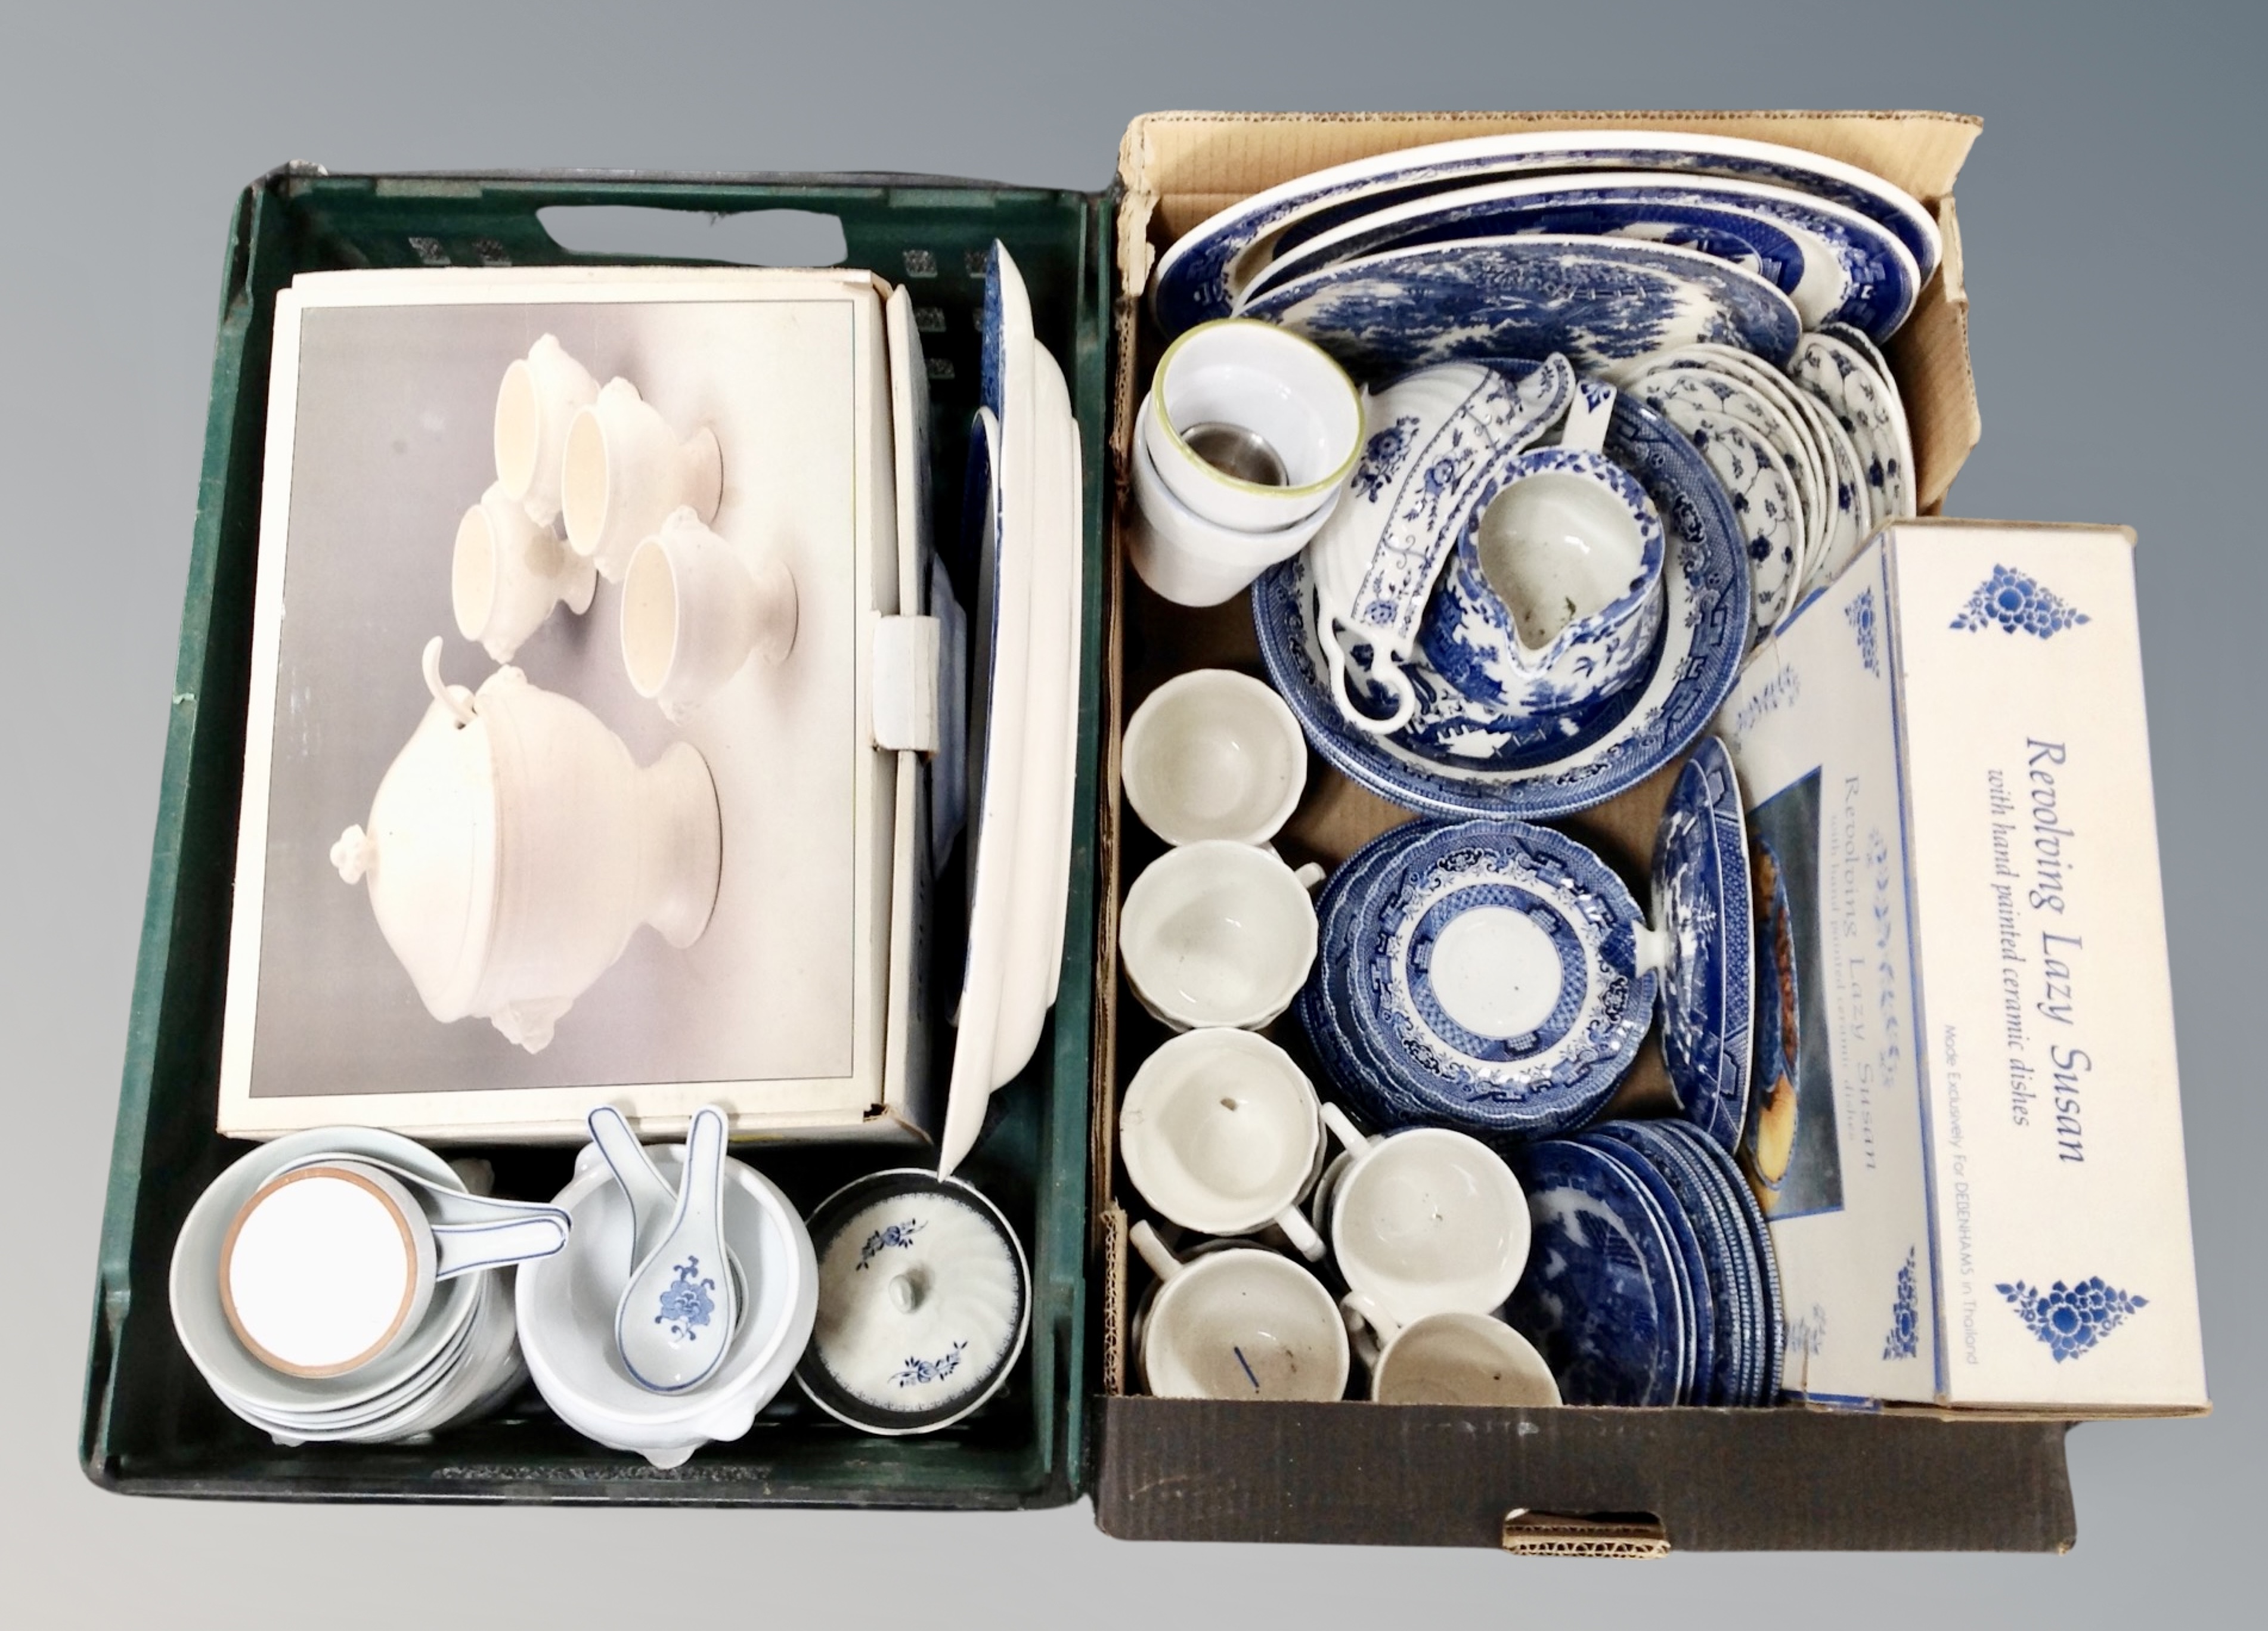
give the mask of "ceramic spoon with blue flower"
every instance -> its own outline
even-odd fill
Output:
[[[704,1106],[693,1116],[688,1136],[682,1180],[668,1229],[629,1278],[616,1311],[615,1334],[621,1355],[630,1376],[643,1386],[658,1392],[680,1392],[696,1386],[714,1371],[731,1343],[738,1316],[737,1296],[722,1232],[725,1118],[715,1106]]]

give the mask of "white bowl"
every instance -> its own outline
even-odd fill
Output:
[[[1181,674],[1151,693],[1125,728],[1120,771],[1127,799],[1147,827],[1172,845],[1218,839],[1259,845],[1272,838],[1294,810],[1307,785],[1307,748],[1296,720],[1281,698],[1260,680],[1227,669],[1204,669]]]
[[[1250,533],[1279,530],[1310,516],[1333,494],[1352,468],[1362,441],[1363,415],[1360,395],[1341,366],[1313,342],[1276,324],[1226,318],[1198,325],[1180,335],[1160,357],[1140,421],[1141,435],[1167,486],[1192,511],[1218,525]],[[1243,479],[1216,466],[1191,444],[1187,434],[1203,425],[1229,427],[1259,438],[1281,463],[1283,480],[1276,483]]]
[[[244,1348],[231,1329],[220,1301],[219,1265],[223,1244],[237,1212],[270,1178],[308,1157],[329,1155],[372,1157],[409,1170],[445,1188],[462,1190],[459,1176],[434,1153],[404,1136],[369,1128],[330,1127],[289,1135],[256,1148],[217,1177],[194,1205],[177,1238],[169,1275],[169,1297],[177,1335],[201,1374],[230,1407],[265,1426],[272,1420],[357,1414],[357,1407],[397,1405],[435,1382],[438,1360],[478,1311],[480,1274],[463,1275],[439,1284],[420,1324],[382,1358],[342,1376],[320,1378],[292,1377],[268,1367]]]
[[[724,1233],[742,1280],[741,1315],[725,1356],[707,1382],[681,1393],[654,1393],[634,1381],[622,1362],[615,1340],[615,1311],[631,1265],[632,1223],[628,1202],[594,1146],[578,1157],[578,1175],[552,1203],[569,1212],[572,1225],[565,1251],[520,1265],[517,1285],[520,1344],[530,1372],[550,1408],[574,1429],[609,1448],[642,1454],[657,1467],[678,1466],[705,1442],[739,1438],[789,1378],[811,1334],[816,1311],[816,1261],[811,1239],[795,1209],[776,1186],[738,1160],[725,1161]],[[650,1147],[654,1164],[674,1187],[682,1170],[683,1145]]]
[[[1138,437],[1130,454],[1138,522],[1130,540],[1130,557],[1143,582],[1165,599],[1189,606],[1221,605],[1249,585],[1263,570],[1299,552],[1337,509],[1344,487],[1335,487],[1315,511],[1274,531],[1242,531],[1205,519],[1168,489],[1146,440]]]

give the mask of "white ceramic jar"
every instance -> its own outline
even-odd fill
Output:
[[[578,702],[534,686],[517,668],[498,668],[475,693],[440,681],[438,636],[425,648],[424,675],[435,700],[378,787],[366,827],[349,827],[330,857],[348,884],[366,880],[380,929],[437,1020],[488,1018],[507,1039],[535,1053],[549,1044],[556,1020],[617,959],[639,924],[650,924],[674,947],[689,946],[704,930],[718,893],[722,837],[714,783],[702,755],[686,743],[674,744],[652,766],[640,768],[619,738]]]

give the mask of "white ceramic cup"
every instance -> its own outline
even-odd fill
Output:
[[[1121,780],[1128,801],[1146,825],[1171,845],[1218,839],[1261,845],[1274,836],[1297,805],[1307,783],[1307,749],[1297,720],[1269,686],[1245,674],[1225,669],[1200,669],[1178,675],[1146,697],[1127,725],[1121,751]]]
[[[532,521],[547,528],[557,518],[560,508],[562,466],[569,426],[578,411],[593,402],[600,392],[597,380],[548,333],[537,340],[526,356],[509,365],[500,384],[494,413],[493,445],[497,482],[512,501],[522,505]]]
[[[1178,1260],[1145,1222],[1137,1222],[1129,1238],[1160,1282],[1142,1316],[1136,1355],[1143,1385],[1155,1397],[1335,1401],[1344,1395],[1351,1367],[1349,1334],[1330,1295],[1309,1271],[1286,1257],[1255,1247],[1231,1247]]]
[[[561,507],[569,541],[578,553],[594,560],[599,572],[611,582],[621,582],[633,550],[680,507],[690,507],[703,524],[714,519],[722,494],[721,453],[714,433],[705,425],[683,438],[628,380],[616,378],[600,391],[594,401],[578,411],[568,428],[563,452]]]
[[[1526,1338],[1502,1321],[1484,1314],[1453,1311],[1427,1315],[1394,1332],[1381,1342],[1366,1320],[1349,1315],[1352,1351],[1369,1371],[1371,1400],[1380,1403],[1496,1407],[1555,1407],[1562,1401],[1555,1378],[1540,1354]]]
[[[1119,1148],[1135,1188],[1157,1211],[1176,1224],[1211,1236],[1241,1236],[1273,1224],[1311,1261],[1323,1258],[1323,1242],[1300,1209],[1324,1139],[1318,1100],[1312,1084],[1285,1052],[1267,1040],[1241,1029],[1204,1029],[1175,1036],[1144,1062],[1129,1087],[1120,1111]]]
[[[342,1157],[302,1162],[272,1176],[237,1209],[221,1245],[218,1261],[219,1306],[246,1350],[269,1368],[297,1378],[324,1378],[349,1375],[397,1350],[421,1327],[438,1283],[466,1274],[557,1252],[566,1240],[564,1216],[534,1209],[491,1209],[497,1215],[456,1226],[436,1226],[409,1185],[381,1165]]]
[[[722,687],[755,655],[776,665],[792,650],[797,629],[798,599],[793,577],[770,551],[737,546],[714,533],[690,507],[680,507],[633,552],[623,579],[621,641],[624,666],[634,689],[674,719]]]
[[[1528,1260],[1531,1224],[1525,1195],[1503,1159],[1474,1138],[1443,1128],[1411,1128],[1388,1136],[1365,1137],[1336,1105],[1323,1106],[1323,1120],[1354,1157],[1330,1193],[1329,1236],[1335,1258],[1350,1289],[1342,1302],[1388,1341],[1394,1333],[1432,1313],[1456,1311],[1484,1314],[1500,1307],[1510,1296]]]
[[[542,625],[559,604],[579,616],[589,610],[597,578],[593,564],[565,546],[547,525],[537,525],[497,481],[460,518],[453,547],[451,580],[453,607],[460,634],[481,643],[490,658],[499,664],[512,662],[520,644]]]
[[[1285,526],[1268,531],[1244,531],[1221,525],[1193,511],[1167,487],[1147,441],[1138,437],[1130,454],[1137,524],[1130,533],[1129,556],[1142,581],[1161,598],[1193,608],[1222,604],[1247,588],[1263,571],[1298,553],[1338,508],[1340,489],[1335,488],[1314,511]]]
[[[1280,530],[1314,515],[1335,493],[1352,468],[1361,443],[1363,415],[1360,396],[1343,368],[1311,340],[1272,323],[1231,318],[1198,324],[1176,338],[1160,358],[1139,422],[1141,437],[1168,489],[1196,514],[1219,525],[1252,533]]]
[[[1129,891],[1120,915],[1119,951],[1130,984],[1147,1010],[1176,1032],[1224,1026],[1250,1029],[1263,1028],[1282,1014],[1307,975],[1316,952],[1318,928],[1309,889],[1322,879],[1322,869],[1310,864],[1295,872],[1270,851],[1226,841],[1207,841],[1172,849],[1145,868]]]

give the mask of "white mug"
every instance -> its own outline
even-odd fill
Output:
[[[1499,1319],[1483,1314],[1451,1311],[1429,1315],[1383,1333],[1351,1310],[1348,1318],[1353,1351],[1370,1372],[1370,1397],[1380,1403],[1498,1407],[1557,1406],[1562,1402],[1557,1383],[1543,1358],[1524,1336]]]
[[[343,1158],[300,1164],[272,1178],[239,1209],[221,1247],[218,1267],[221,1305],[231,1326],[247,1351],[272,1369],[309,1379],[347,1375],[393,1352],[419,1327],[438,1283],[470,1272],[556,1253],[566,1242],[565,1219],[541,1209],[490,1222],[436,1226],[408,1187],[390,1172],[364,1162]]]
[[[1176,1032],[1218,1026],[1261,1029],[1281,1015],[1305,981],[1316,954],[1318,924],[1308,891],[1322,879],[1322,870],[1310,863],[1296,872],[1270,851],[1226,841],[1206,841],[1172,849],[1145,868],[1129,891],[1120,915],[1119,950],[1130,987],[1147,1010]]]
[[[537,525],[549,527],[560,511],[562,465],[569,427],[577,412],[594,402],[600,391],[595,378],[549,333],[539,338],[526,356],[510,364],[500,384],[494,415],[492,439],[497,482]]]
[[[461,636],[480,643],[491,658],[500,664],[512,662],[520,644],[539,628],[560,603],[579,616],[589,610],[597,577],[592,562],[567,547],[547,525],[535,523],[497,481],[460,518],[454,542],[451,576],[453,610]]]
[[[1129,1238],[1160,1281],[1141,1319],[1135,1355],[1144,1385],[1156,1397],[1336,1400],[1344,1395],[1351,1367],[1349,1334],[1330,1295],[1307,1268],[1273,1252],[1241,1246],[1210,1252],[1182,1262],[1168,1251],[1146,1222],[1137,1222]]]
[[[594,401],[577,412],[569,427],[564,444],[561,503],[568,540],[577,552],[595,561],[598,571],[610,582],[621,582],[634,548],[680,507],[689,506],[703,524],[713,520],[722,496],[721,453],[714,433],[706,425],[683,438],[627,379],[616,378],[600,391]]]
[[[680,507],[634,550],[624,575],[621,639],[623,665],[634,688],[674,720],[724,685],[755,655],[773,665],[783,661],[794,644],[799,604],[793,577],[770,550],[737,547],[711,531],[691,507]]]
[[[1437,1311],[1485,1313],[1504,1304],[1527,1262],[1531,1227],[1527,1199],[1501,1157],[1465,1134],[1438,1128],[1409,1128],[1388,1136],[1365,1137],[1336,1105],[1323,1106],[1322,1119],[1353,1156],[1329,1194],[1329,1233],[1335,1259],[1350,1289],[1344,1303],[1380,1331],[1392,1331]]]
[[[1129,1087],[1119,1116],[1119,1147],[1134,1187],[1158,1212],[1184,1228],[1215,1236],[1241,1236],[1274,1224],[1309,1261],[1323,1258],[1323,1243],[1300,1209],[1323,1142],[1319,1102],[1311,1083],[1282,1049],[1260,1036],[1236,1029],[1203,1029],[1175,1036],[1144,1062]]]

